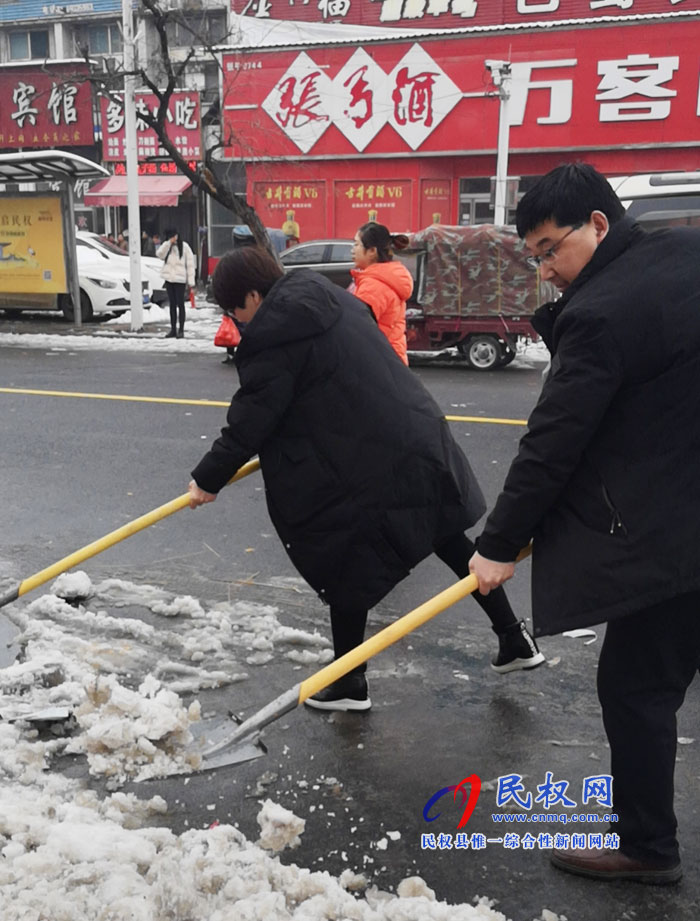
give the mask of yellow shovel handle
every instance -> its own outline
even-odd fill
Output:
[[[21,582],[17,591],[17,597],[22,595],[119,542],[186,507],[189,502],[189,493],[184,494],[128,523],[67,556],[50,566]],[[260,466],[260,461],[256,458],[243,465],[229,481],[230,484],[258,470]]]

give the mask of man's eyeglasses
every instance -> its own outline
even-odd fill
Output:
[[[536,268],[540,267],[544,263],[549,263],[555,259],[559,248],[564,241],[569,235],[583,226],[583,222],[580,222],[573,225],[569,231],[560,238],[560,239],[541,254],[534,256],[527,257],[527,263]]]

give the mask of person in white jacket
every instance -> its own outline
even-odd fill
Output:
[[[161,272],[169,298],[171,329],[165,338],[184,338],[185,308],[185,295],[187,287],[193,287],[195,283],[195,261],[193,252],[187,242],[181,240],[177,229],[170,229],[165,232],[165,241],[156,249],[156,254],[163,262]]]

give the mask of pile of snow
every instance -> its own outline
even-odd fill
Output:
[[[398,896],[372,888],[359,898],[348,889],[356,877],[348,872],[338,879],[325,872],[312,872],[294,865],[286,866],[229,824],[189,831],[179,836],[164,828],[143,826],[168,809],[161,796],[142,802],[131,794],[115,793],[101,801],[94,791],[85,791],[76,782],[40,772],[28,775],[15,751],[23,752],[26,744],[15,727],[0,724],[0,886],[3,904],[3,921],[35,921],[44,917],[56,921],[231,921],[324,921],[332,917],[360,921],[505,921],[505,916],[493,910],[484,898],[475,906],[452,906],[437,901],[431,889],[418,877],[402,882]],[[259,817],[264,839],[274,827],[273,847],[303,831],[303,820],[266,802]]]
[[[238,663],[260,653],[280,657],[300,650],[312,656],[330,657],[328,642],[318,635],[281,626],[273,607],[248,603],[208,604],[188,596],[174,597],[159,588],[110,579],[94,586],[83,572],[57,579],[52,592],[10,612],[19,629],[20,660],[0,671],[0,713],[19,703],[30,709],[65,703],[75,712],[77,727],[68,737],[38,732],[30,722],[0,722],[0,890],[2,894],[2,921],[252,921],[489,921],[507,921],[488,899],[476,898],[476,904],[447,905],[420,876],[400,881],[396,895],[370,886],[364,876],[348,868],[339,877],[281,863],[276,853],[299,844],[306,820],[266,798],[259,811],[260,841],[252,843],[230,823],[178,834],[156,824],[169,807],[159,795],[145,801],[118,791],[103,796],[58,772],[56,756],[67,751],[86,754],[92,772],[107,778],[110,791],[127,778],[153,776],[197,767],[189,752],[190,729],[200,716],[197,701],[185,708],[176,688],[183,686],[189,691],[247,677]],[[156,627],[135,618],[112,616],[99,606],[139,605],[163,621]],[[549,911],[542,921],[561,921]],[[395,841],[399,832],[386,832]]]
[[[39,597],[11,616],[20,630],[15,642],[23,648],[21,660],[0,671],[0,713],[63,706],[72,709],[82,731],[76,739],[62,741],[66,752],[86,754],[90,772],[116,783],[191,771],[202,765],[199,753],[192,750],[191,725],[201,717],[197,700],[186,706],[179,695],[245,681],[249,670],[278,656],[295,663],[301,659],[318,667],[333,659],[329,640],[317,632],[295,630],[280,624],[275,607],[245,602],[221,602],[209,606],[190,596],[175,596],[155,586],[139,586],[125,580],[109,579],[94,585],[84,571],[59,576],[52,585],[52,593]],[[137,618],[111,615],[99,606],[139,606],[164,619],[155,627]]]
[[[66,753],[86,753],[91,773],[120,781],[132,778],[138,781],[175,773],[187,773],[202,767],[202,756],[192,749],[194,740],[189,725],[201,718],[200,704],[196,700],[185,709],[176,693],[166,689],[150,674],[135,692],[120,685],[115,676],[94,677],[86,687],[87,699],[76,711],[77,722],[82,731],[77,738],[67,744]]]

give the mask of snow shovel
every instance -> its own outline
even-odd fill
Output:
[[[52,565],[22,581],[17,588],[0,598],[0,608],[16,600],[21,596],[86,560],[143,529],[173,514],[188,505],[190,494],[186,493],[128,523],[67,556]],[[258,470],[260,466],[259,459],[253,459],[239,469],[229,481],[229,485]]]
[[[285,692],[240,724],[237,728],[202,751],[203,769],[208,769],[224,763],[231,764],[249,760],[257,755],[252,750],[259,745],[258,757],[266,751],[259,739],[259,733],[264,727],[293,710],[307,699],[386,648],[413,631],[449,607],[477,590],[479,585],[476,576],[471,574],[436,595],[350,651]],[[532,550],[529,545],[518,554],[517,562],[528,556]]]

